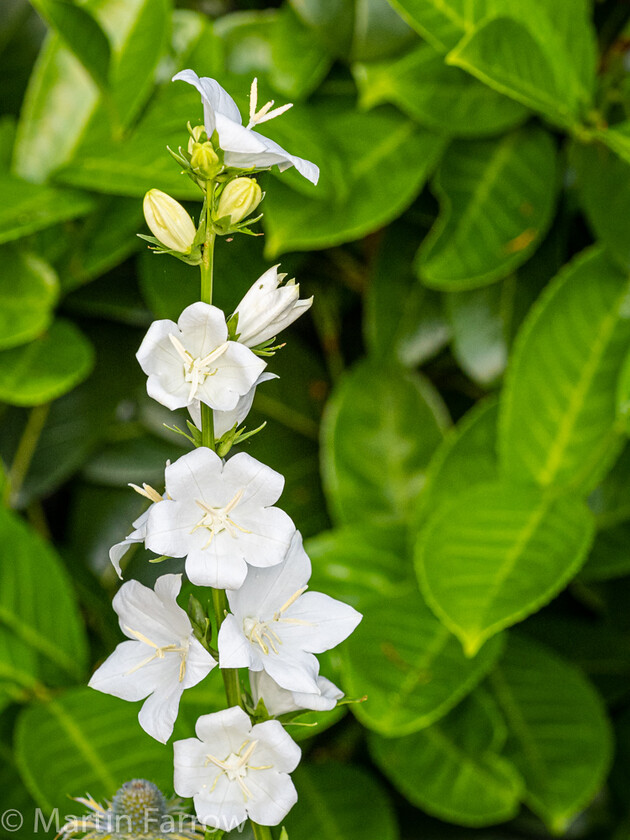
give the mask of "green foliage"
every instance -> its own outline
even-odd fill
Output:
[[[294,777],[301,800],[287,818],[284,838],[524,840],[562,834],[583,840],[626,840],[630,818],[628,789],[630,458],[630,86],[627,69],[630,20],[623,4],[558,0],[292,0],[210,4],[195,0],[32,0],[12,0],[0,14],[0,203],[0,555],[0,810],[68,809],[68,796],[110,797],[121,781],[146,774],[172,793],[172,751],[142,733],[135,706],[89,690],[84,683],[121,637],[109,603],[117,585],[107,554],[145,508],[126,484],[148,482],[162,492],[164,464],[188,450],[187,442],[163,427],[187,425],[148,398],[134,355],[151,320],[173,318],[198,297],[198,276],[191,266],[150,253],[135,234],[145,233],[140,200],[148,188],[163,188],[200,217],[199,191],[164,152],[188,144],[187,122],[201,124],[202,111],[196,90],[169,79],[185,66],[218,79],[247,115],[250,79],[258,77],[261,101],[296,102],[292,110],[260,131],[322,169],[317,188],[292,171],[263,174],[262,235],[218,243],[214,302],[230,314],[253,282],[276,257],[316,304],[287,333],[269,368],[281,377],[260,387],[246,428],[267,427],[241,447],[286,476],[281,504],[304,534],[313,566],[312,588],[349,602],[365,615],[355,634],[322,665],[351,701],[332,713],[309,714],[288,732],[301,741],[305,757]],[[190,737],[197,716],[223,706],[222,682],[216,672],[184,697],[175,737]],[[150,583],[167,567],[150,565],[143,549],[133,548],[123,564],[125,575]]]

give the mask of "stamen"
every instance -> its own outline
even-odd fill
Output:
[[[149,485],[145,483],[141,487],[132,483],[127,484],[140,495],[148,499],[153,502],[158,502],[163,500],[163,496],[159,492]]]
[[[223,531],[227,531],[231,538],[237,538],[236,530],[246,534],[251,532],[237,524],[229,515],[233,509],[237,506],[245,490],[241,488],[224,508],[212,507],[201,500],[195,500],[195,503],[204,511],[202,518],[196,523],[191,531],[192,534],[200,528],[205,528],[210,532],[210,536],[203,549],[207,548],[212,542],[215,536]]]
[[[245,783],[245,779],[249,770],[254,770],[271,769],[271,766],[254,767],[248,763],[258,744],[258,741],[251,741],[246,740],[241,746],[237,754],[231,753],[226,759],[222,760],[211,754],[207,754],[204,766],[211,764],[215,765],[221,771],[216,777],[210,790],[211,793],[214,790],[221,775],[225,774],[229,781],[237,783],[243,794],[245,801],[253,796]],[[245,753],[241,756],[242,750],[247,746]]]
[[[133,667],[124,674],[131,675],[156,659],[164,659],[166,653],[179,653],[181,657],[179,672],[179,683],[184,681],[186,670],[186,663],[189,647],[189,641],[187,640],[178,645],[175,642],[165,646],[159,646],[139,631],[133,629],[126,625],[124,629],[130,634],[143,643],[155,649],[155,653]]]
[[[180,357],[184,365],[184,381],[191,383],[191,389],[189,395],[190,403],[195,397],[198,389],[204,382],[207,377],[215,375],[218,369],[211,370],[209,366],[226,351],[229,345],[229,341],[224,342],[205,356],[198,358],[194,358],[189,351],[187,351],[179,339],[173,334],[169,334],[169,339]]]
[[[272,627],[274,623],[278,624],[282,623],[306,626],[314,626],[313,623],[303,619],[282,617],[283,613],[298,600],[308,587],[304,586],[292,595],[273,616],[271,620],[262,620],[249,617],[243,620],[243,632],[250,642],[259,646],[264,654],[268,655],[271,648],[274,654],[279,654],[279,647],[282,643],[280,636]]]
[[[250,89],[249,122],[246,128],[251,128],[257,124],[261,124],[275,118],[293,107],[292,103],[288,103],[273,110],[269,110],[275,105],[273,100],[269,101],[257,111],[258,88],[257,83],[257,78],[254,78]]]

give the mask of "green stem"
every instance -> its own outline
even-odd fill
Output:
[[[20,491],[29,469],[48,415],[50,407],[50,403],[33,407],[18,446],[11,467],[8,474],[4,494],[4,502],[13,508],[17,503]]]
[[[250,822],[255,840],[272,840],[272,836],[271,829],[267,826],[259,825],[250,820]]]
[[[214,182],[208,181],[206,185],[206,201],[204,205],[206,232],[200,269],[201,275],[201,301],[212,305],[213,289],[214,250],[216,235],[213,230],[211,217],[212,201],[215,186]],[[221,669],[228,706],[242,706],[241,688],[237,669]],[[213,410],[202,402],[201,407],[202,430],[202,445],[215,450]],[[218,633],[228,608],[228,602],[224,591],[219,589],[212,589],[212,596],[213,608]]]

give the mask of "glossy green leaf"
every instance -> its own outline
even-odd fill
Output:
[[[592,487],[606,470],[619,450],[619,435],[615,428],[615,407],[617,380],[630,338],[630,286],[628,278],[601,249],[594,248],[580,255],[560,273],[530,312],[518,336],[501,403],[500,450],[504,473],[514,480],[534,481],[542,485]]]
[[[401,739],[387,739],[372,735],[370,739],[370,750],[378,766],[400,792],[414,805],[441,819],[465,826],[478,827],[504,822],[518,813],[523,787],[522,780],[512,764],[497,753],[505,736],[505,726],[495,706],[484,693],[475,692],[437,723],[419,732]]]
[[[475,687],[492,667],[501,649],[500,637],[494,638],[475,658],[466,658],[457,640],[435,617],[418,593],[413,593],[364,605],[365,612],[362,622],[344,646],[343,686],[349,696],[368,696],[364,702],[351,707],[354,714],[368,728],[388,737],[402,736],[423,729],[441,718]]]
[[[423,283],[436,288],[454,290],[475,288],[505,277],[528,258],[546,231],[551,219],[556,198],[557,178],[555,145],[549,134],[540,127],[528,126],[495,140],[461,141],[454,142],[445,155],[434,181],[434,188],[441,204],[441,214],[417,255],[417,272]]]
[[[620,158],[602,144],[576,144],[572,147],[571,162],[576,169],[582,207],[594,233],[619,261],[622,267],[630,266],[630,243],[627,233],[626,221],[630,213],[630,162]]]
[[[398,840],[399,834],[392,806],[385,791],[373,776],[361,768],[346,764],[328,762],[318,765],[302,764],[292,776],[298,792],[299,804],[291,810],[284,821],[290,838],[297,840],[319,840],[324,837],[334,840],[362,840],[369,836],[384,840]]]
[[[40,807],[48,814],[57,806],[64,815],[68,808],[68,797],[84,795],[86,790],[98,801],[109,799],[124,782],[134,778],[148,778],[165,790],[172,786],[172,747],[155,741],[140,728],[137,718],[138,704],[132,704],[82,686],[25,710],[18,719],[15,750],[19,770],[30,792]]]
[[[48,264],[33,254],[10,247],[5,247],[0,250],[3,268],[0,277],[0,350],[18,346],[39,336],[50,324],[53,316],[53,308],[57,298],[59,282],[55,272]]]
[[[331,510],[340,522],[372,521],[386,516],[403,518],[408,514],[423,486],[427,464],[448,422],[446,409],[429,382],[395,367],[384,368],[372,363],[364,362],[345,375],[328,403],[322,431],[322,462],[323,478]]]
[[[169,22],[169,0],[126,0],[125,4],[114,0],[99,0],[91,10],[111,42],[110,103],[102,105],[99,90],[82,64],[64,45],[59,37],[50,37],[40,55],[30,82],[18,129],[14,158],[14,167],[17,173],[28,180],[41,182],[73,157],[80,143],[91,136],[94,143],[101,143],[134,118],[146,100],[153,86],[154,72],[165,48]]]
[[[329,146],[339,154],[347,185],[342,193],[337,185],[336,199],[330,202],[305,200],[279,181],[265,197],[264,222],[266,237],[266,257],[272,259],[286,251],[317,249],[351,241],[373,231],[396,218],[408,207],[419,192],[444,148],[445,139],[420,129],[412,122],[389,110],[365,113],[345,109],[322,116],[324,130],[330,135]],[[329,165],[325,156],[317,162],[325,171]]]
[[[554,833],[563,834],[570,823],[595,796],[604,782],[611,761],[611,739],[610,728],[601,700],[580,671],[538,645],[516,638],[510,638],[506,652],[492,676],[491,684],[508,725],[509,735],[505,750],[506,757],[513,762],[525,780],[527,805],[544,820]]]
[[[311,589],[324,592],[361,610],[366,602],[382,598],[388,599],[404,593],[415,585],[406,529],[401,522],[366,523],[325,531],[306,541],[305,548],[313,563],[313,574],[310,581]]]
[[[409,44],[416,40],[414,33],[392,9],[386,0],[294,0],[290,0],[292,6],[317,39],[333,53],[344,60],[366,61],[375,60],[404,49]]]
[[[368,108],[387,102],[395,105],[423,126],[452,136],[479,137],[490,135],[512,128],[526,118],[527,110],[520,104],[496,92],[460,69],[446,64],[443,57],[426,43],[392,61],[354,65],[353,72],[359,88],[361,106]]]
[[[480,485],[460,494],[454,501],[439,510],[420,534],[417,546],[416,565],[420,585],[427,602],[443,622],[460,640],[467,654],[473,656],[491,636],[536,611],[566,586],[584,562],[593,537],[593,521],[585,505],[575,498],[547,496],[536,488],[498,483]]]
[[[419,519],[436,510],[477,484],[495,481],[499,476],[498,457],[496,451],[498,404],[496,399],[489,398],[479,403],[462,417],[458,422],[445,436],[443,441],[436,450],[429,465],[425,489],[421,497],[417,513]]]
[[[92,347],[82,333],[69,321],[57,320],[45,334],[29,343],[0,353],[0,400],[13,405],[26,406],[40,405],[55,399],[72,389],[89,375],[94,363]]]
[[[418,232],[407,223],[400,221],[387,230],[372,273],[365,300],[363,329],[370,356],[376,359],[395,360],[406,367],[414,368],[438,354],[450,340],[450,330],[440,295],[418,283],[412,268],[413,258],[419,243]]]
[[[36,185],[8,175],[1,175],[0,180],[0,243],[10,242],[40,231],[62,222],[86,215],[94,206],[93,198],[76,191]]]
[[[56,685],[63,681],[83,679],[86,662],[86,640],[69,578],[55,551],[28,526],[8,510],[0,509],[0,540],[3,546],[10,547],[11,562],[3,564],[3,572],[0,578],[0,623],[3,641],[15,640],[14,656],[20,651],[25,651],[24,658],[18,668],[33,672],[33,662],[38,661],[37,670],[39,678],[49,684]]]
[[[79,60],[99,87],[107,88],[109,80],[110,58],[110,45],[107,37],[97,22],[87,9],[77,5],[71,0],[33,0],[34,7],[58,34],[64,43]]]

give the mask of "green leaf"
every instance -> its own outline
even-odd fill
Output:
[[[496,442],[498,413],[498,404],[496,399],[488,398],[469,410],[447,434],[432,458],[428,469],[425,489],[420,499],[419,518],[426,516],[427,512],[433,512],[477,484],[495,481],[499,476]]]
[[[99,87],[107,88],[109,80],[110,56],[110,45],[107,37],[95,19],[85,8],[77,5],[71,0],[32,0],[33,5],[40,14],[56,31],[65,44],[79,60]]]
[[[591,105],[595,75],[595,53],[591,32],[579,30],[582,43],[575,43],[575,53],[571,53],[571,44],[566,42],[564,36],[547,17],[546,13],[551,4],[540,4],[533,19],[530,12],[520,20],[502,15],[487,19],[469,33],[447,57],[447,62],[462,68],[496,90],[541,113],[551,121],[563,127],[575,127]],[[572,17],[579,21],[581,10],[573,9]],[[585,79],[581,68],[588,72],[589,78]],[[580,59],[586,62],[582,65],[577,65]]]
[[[390,738],[413,733],[430,725],[447,713],[480,682],[492,667],[501,649],[500,637],[495,638],[474,658],[466,658],[457,640],[435,617],[417,592],[364,605],[365,613],[361,623],[343,647],[344,666],[342,672],[343,686],[349,696],[367,696],[365,702],[351,706],[353,713],[368,728]]]
[[[590,489],[607,470],[619,449],[619,434],[615,427],[615,405],[617,380],[630,338],[630,286],[628,278],[600,248],[593,248],[581,254],[558,275],[531,310],[518,336],[502,399],[499,446],[504,474],[514,480],[536,482],[543,486],[567,486]]]
[[[89,375],[94,363],[93,349],[81,332],[70,321],[56,320],[47,333],[27,344],[0,353],[0,400],[12,405],[27,406],[39,405],[54,400],[72,389]]]
[[[630,525],[625,523],[598,532],[586,563],[580,574],[580,580],[587,582],[605,581],[622,577],[630,574],[630,553],[628,549],[630,538]]]
[[[626,219],[630,216],[630,160],[621,159],[601,144],[581,144],[575,143],[571,150],[571,163],[576,168],[581,204],[595,236],[603,242],[614,257],[619,260],[622,267],[630,267],[630,241],[627,235]]]
[[[266,236],[265,256],[271,260],[283,252],[323,248],[360,238],[398,217],[411,203],[420,191],[445,146],[445,138],[420,129],[413,123],[392,110],[363,113],[344,108],[327,114],[322,108],[322,128],[329,135],[328,148],[338,152],[344,177],[348,183],[342,193],[338,189],[334,201],[306,200],[279,181],[266,195],[264,210],[264,224]],[[326,171],[328,164],[325,156],[316,162]]]
[[[496,483],[480,485],[460,494],[455,500],[438,511],[420,534],[416,551],[416,567],[421,588],[428,603],[443,623],[460,639],[467,655],[473,656],[491,636],[536,611],[562,589],[578,571],[585,559],[592,540],[594,527],[592,517],[582,501],[569,497],[552,497],[532,487]]]
[[[18,128],[14,157],[14,166],[16,173],[31,181],[41,182],[70,160],[83,140],[97,144],[107,141],[114,130],[118,133],[133,120],[147,99],[154,85],[154,72],[166,46],[166,37],[169,25],[169,0],[103,0],[94,11],[96,19],[109,38],[111,46],[110,103],[104,105],[98,88],[85,68],[57,36],[49,37],[39,57],[30,81]]]
[[[95,206],[92,198],[76,191],[32,184],[18,178],[2,174],[0,178],[0,244],[12,241],[40,231],[62,222],[85,215]]]
[[[324,592],[361,610],[367,602],[377,599],[394,597],[414,587],[409,552],[407,531],[401,522],[381,523],[364,522],[359,525],[348,526],[321,533],[310,539],[305,544],[306,550],[313,563],[313,573],[310,584],[312,589]]]
[[[375,762],[394,785],[412,804],[441,819],[461,825],[475,827],[492,825],[508,820],[518,813],[524,783],[513,765],[497,753],[505,736],[505,726],[495,705],[485,693],[475,692],[433,726],[401,739],[387,739],[372,735],[369,742]]]
[[[15,741],[16,759],[21,774],[29,790],[39,806],[48,814],[57,807],[63,815],[69,808],[68,797],[85,795],[86,790],[98,801],[109,799],[124,782],[134,778],[149,778],[167,792],[172,785],[172,746],[160,744],[141,730],[137,718],[138,706],[97,692],[82,686],[42,704],[34,705],[23,712],[18,720]]]
[[[0,624],[3,641],[14,640],[15,646],[14,656],[19,651],[25,651],[25,657],[20,664],[20,668],[37,656],[37,672],[40,679],[54,686],[64,681],[84,678],[87,649],[85,636],[73,594],[71,582],[54,550],[14,514],[5,509],[0,509],[0,542],[11,555],[11,563],[5,563],[0,581]],[[25,671],[33,672],[32,664]]]
[[[352,68],[358,86],[361,106],[368,109],[386,102],[396,105],[406,114],[427,128],[452,136],[479,137],[495,134],[514,127],[526,118],[527,112],[523,106],[491,89],[460,69],[444,63],[444,58],[429,45],[424,44],[390,62],[358,64]]]
[[[418,231],[401,220],[387,229],[370,280],[365,301],[363,329],[370,356],[376,359],[394,360],[406,367],[414,368],[436,355],[449,341],[450,331],[439,294],[419,284],[412,270],[413,257],[418,246]]]
[[[418,252],[416,268],[420,279],[431,287],[454,290],[474,288],[500,279],[525,262],[540,241],[550,223],[555,203],[557,183],[556,152],[552,137],[540,127],[528,126],[495,140],[457,141],[450,146],[432,184],[441,204],[441,215]]]
[[[604,782],[611,760],[611,738],[610,727],[600,699],[580,671],[538,645],[516,638],[510,638],[505,654],[491,678],[493,690],[508,724],[509,735],[504,754],[516,766],[526,782],[526,801],[530,808],[543,819],[554,833],[563,834],[570,823],[594,797]]]
[[[329,400],[322,428],[322,468],[324,485],[331,510],[340,522],[349,523],[388,517],[404,518],[410,511],[424,484],[426,467],[448,421],[446,409],[428,381],[395,367],[381,367],[374,363],[363,362],[346,374]]]
[[[39,336],[51,323],[53,316],[53,308],[57,299],[59,283],[55,272],[48,264],[38,257],[28,252],[19,251],[12,247],[0,248],[3,269],[0,278],[0,350],[18,346]]]
[[[399,835],[394,811],[386,793],[373,776],[361,768],[345,764],[327,762],[319,765],[301,765],[292,776],[298,791],[299,802],[286,817],[285,822],[290,837],[296,840],[319,840],[325,836],[328,840],[362,840],[367,837],[376,837],[380,840],[398,840]]]

